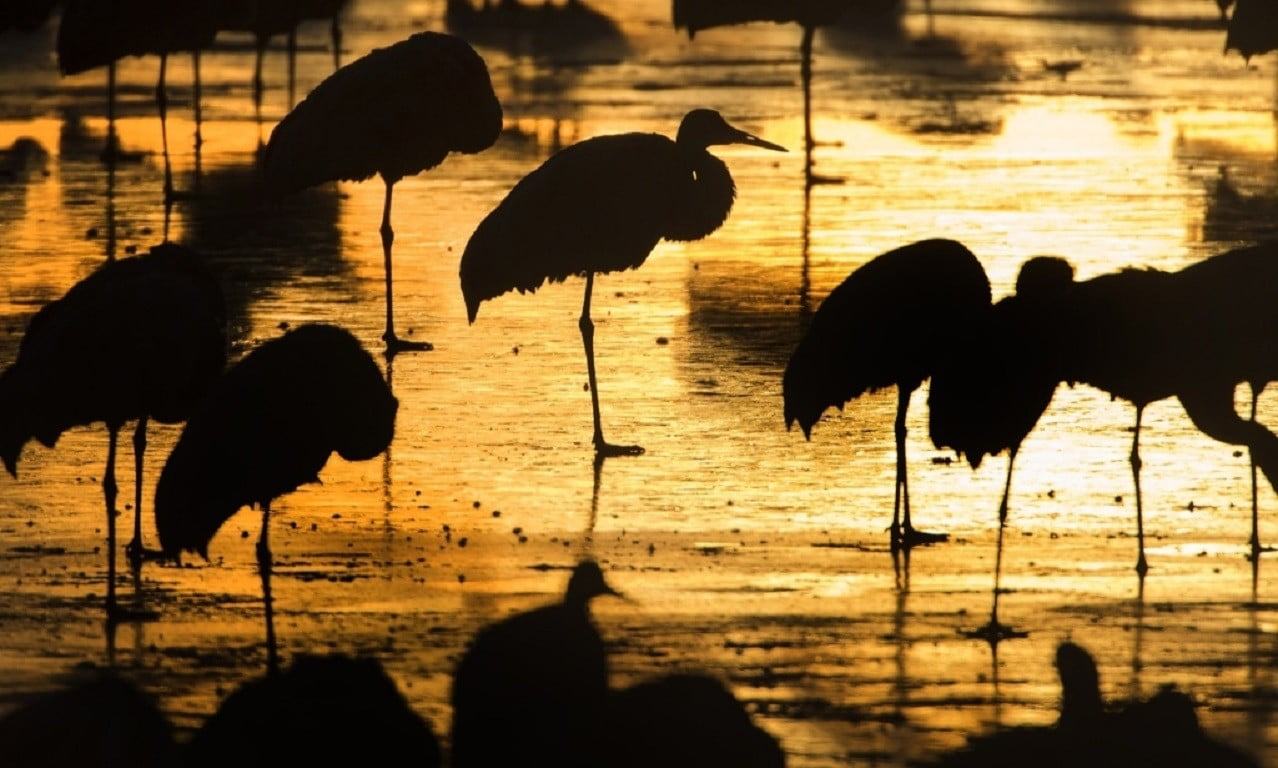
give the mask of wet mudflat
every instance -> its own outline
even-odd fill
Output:
[[[1175,268],[1272,233],[1276,205],[1273,59],[1224,56],[1214,3],[1192,0],[1111,3],[936,0],[931,21],[912,2],[899,23],[864,36],[851,24],[818,33],[813,84],[815,173],[841,182],[805,188],[797,27],[766,25],[676,34],[664,1],[597,0],[620,33],[577,45],[476,38],[506,112],[506,131],[494,147],[396,185],[396,302],[401,334],[434,343],[434,352],[398,356],[386,372],[401,404],[392,448],[371,463],[330,462],[322,482],[280,500],[273,524],[276,618],[283,656],[335,650],[380,658],[416,709],[446,733],[450,673],[472,633],[491,621],[556,598],[577,558],[592,554],[630,600],[593,603],[619,685],[681,669],[722,676],[798,766],[898,764],[930,757],[992,727],[1053,721],[1059,693],[1051,661],[1056,643],[1071,638],[1095,654],[1109,699],[1148,695],[1167,682],[1193,692],[1204,726],[1268,764],[1278,759],[1274,671],[1278,611],[1270,563],[1245,560],[1251,505],[1247,456],[1199,434],[1173,400],[1146,409],[1141,443],[1149,576],[1139,590],[1130,468],[1132,408],[1088,387],[1063,388],[1017,458],[1000,618],[1031,634],[992,649],[962,635],[987,619],[1004,457],[973,471],[930,446],[924,390],[910,411],[911,498],[917,526],[953,536],[894,565],[884,532],[892,513],[894,391],[864,397],[818,424],[809,443],[781,423],[781,373],[811,311],[854,268],[880,252],[926,237],[955,237],[976,252],[1001,298],[1025,257],[1050,252],[1070,259],[1082,279],[1130,264]],[[227,692],[265,668],[261,601],[253,549],[261,517],[245,509],[213,539],[210,563],[143,567],[140,583],[120,582],[122,598],[159,611],[160,620],[103,630],[105,520],[100,485],[107,436],[100,425],[72,430],[52,449],[29,445],[17,479],[0,479],[0,708],[55,685],[76,665],[116,663],[150,689],[182,728],[197,726]],[[660,244],[640,271],[601,277],[593,300],[604,425],[610,440],[644,444],[647,454],[593,465],[586,374],[577,326],[581,280],[487,302],[468,326],[456,271],[469,233],[509,188],[561,144],[631,129],[672,134],[684,111],[708,105],[749,130],[795,150],[784,156],[739,146],[717,150],[734,174],[739,196],[729,221],[705,242]],[[203,149],[193,152],[188,61],[172,62],[170,132],[178,187],[198,192],[173,207],[168,237],[205,253],[227,289],[235,357],[304,321],[338,322],[376,351],[382,324],[379,182],[322,186],[278,203],[261,200],[254,162],[256,143],[288,109],[281,52],[270,54],[264,125],[253,120],[250,45],[229,37],[204,58]],[[165,231],[153,58],[123,63],[120,141],[139,156],[109,177],[98,156],[105,129],[101,71],[59,79],[50,29],[0,38],[0,147],[9,147],[0,184],[0,364],[12,361],[29,316],[104,261],[158,243]],[[444,29],[444,4],[354,0],[344,20],[344,62],[420,29]],[[299,95],[332,71],[325,27],[303,27]],[[180,430],[153,424],[143,505]],[[1273,539],[1274,492],[1260,479],[1261,540]],[[132,498],[131,460],[118,467],[123,501]],[[1272,421],[1272,394],[1261,399],[1259,420]],[[1064,79],[1046,64],[1080,62]]]

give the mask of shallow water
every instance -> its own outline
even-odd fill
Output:
[[[1200,435],[1171,400],[1147,408],[1141,440],[1150,576],[1138,595],[1130,469],[1131,407],[1089,387],[1063,388],[1017,457],[1000,618],[1030,633],[997,649],[961,636],[987,616],[1004,457],[971,471],[929,444],[924,387],[909,414],[912,500],[918,526],[952,533],[951,543],[916,550],[902,573],[886,551],[892,500],[894,391],[864,397],[818,424],[809,443],[781,423],[780,374],[811,310],[853,269],[878,253],[927,236],[955,237],[976,252],[1001,298],[1025,257],[1048,252],[1070,258],[1082,279],[1130,264],[1175,268],[1273,232],[1277,202],[1273,57],[1224,56],[1215,5],[1205,0],[936,0],[931,21],[912,2],[896,30],[829,29],[817,34],[813,96],[816,174],[841,181],[805,190],[797,27],[766,24],[687,35],[672,30],[665,0],[593,0],[625,37],[564,48],[522,40],[513,51],[477,41],[507,113],[498,145],[397,184],[394,208],[397,324],[436,350],[399,356],[388,373],[401,403],[396,439],[385,457],[352,465],[334,457],[316,485],[279,500],[273,522],[276,613],[283,655],[342,650],[381,658],[415,707],[446,734],[449,673],[473,631],[492,620],[555,598],[574,559],[590,552],[632,601],[596,601],[618,685],[679,668],[724,677],[798,766],[898,764],[934,755],[994,726],[1053,721],[1059,693],[1051,661],[1056,643],[1070,637],[1095,653],[1109,698],[1149,695],[1166,682],[1191,690],[1207,728],[1268,764],[1278,762],[1274,661],[1278,646],[1278,595],[1263,562],[1256,579],[1246,558],[1251,486],[1246,456]],[[137,675],[182,727],[195,727],[238,682],[261,672],[265,657],[253,546],[261,518],[245,509],[213,540],[210,564],[144,568],[140,586],[123,577],[121,593],[161,612],[160,620],[103,632],[104,531],[100,483],[107,437],[100,425],[69,431],[54,450],[28,445],[17,480],[0,479],[0,708],[55,684],[76,664],[114,661]],[[610,440],[644,444],[647,454],[592,467],[589,400],[577,322],[581,280],[487,302],[468,326],[456,274],[468,234],[514,183],[563,143],[626,130],[673,133],[682,113],[710,105],[741,126],[794,149],[785,156],[739,146],[717,150],[735,175],[739,196],[728,223],[701,243],[661,243],[640,270],[600,278],[593,303],[603,416]],[[326,186],[264,208],[256,190],[254,147],[288,108],[281,51],[269,56],[264,126],[253,120],[248,41],[227,36],[203,58],[203,147],[194,153],[189,57],[171,62],[169,131],[177,187],[198,192],[173,208],[168,235],[207,254],[226,285],[237,357],[287,324],[337,322],[377,351],[383,322],[379,182]],[[0,147],[17,147],[0,158],[0,364],[12,361],[28,317],[104,261],[159,242],[165,229],[153,58],[120,66],[120,141],[141,156],[109,176],[98,156],[105,130],[102,71],[59,78],[50,27],[34,35],[0,34]],[[443,29],[443,1],[352,0],[344,22],[343,62],[421,29]],[[303,26],[298,95],[332,71],[326,26]],[[179,426],[152,425],[144,506]],[[1261,482],[1262,540],[1274,540],[1274,492]],[[121,459],[121,504],[133,497],[131,460]],[[1082,61],[1063,79],[1043,62]],[[1260,421],[1274,422],[1273,393],[1261,399]]]

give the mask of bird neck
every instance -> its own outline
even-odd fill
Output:
[[[735,199],[735,185],[726,165],[703,147],[690,148],[680,144],[679,148],[686,158],[689,174],[681,188],[675,190],[674,209],[671,225],[666,234],[666,239],[681,241],[690,241],[702,239],[717,229],[726,220]]]

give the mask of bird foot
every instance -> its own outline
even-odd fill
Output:
[[[1261,545],[1257,542],[1253,542],[1250,548],[1250,552],[1247,556],[1247,560],[1252,561],[1258,560],[1261,554],[1278,551],[1278,548],[1271,546],[1267,546]]]
[[[137,540],[133,540],[126,546],[125,553],[131,565],[135,567],[139,566],[144,562],[154,560],[156,561],[166,559],[164,553],[159,550],[147,549]]]
[[[398,338],[394,333],[389,332],[383,335],[383,339],[386,343],[387,347],[385,355],[389,358],[401,352],[424,351],[430,351],[434,349],[432,343],[421,341],[409,341]]]
[[[972,639],[981,639],[993,646],[1005,640],[1027,638],[1030,634],[1026,631],[1017,630],[1010,626],[1001,623],[992,617],[989,622],[976,629],[962,632],[963,636]]]
[[[636,445],[616,445],[607,443],[601,440],[595,440],[595,445],[596,455],[603,458],[618,456],[636,456],[644,454],[645,450],[642,446]]]
[[[112,624],[125,623],[140,623],[157,621],[161,618],[159,612],[151,609],[127,608],[116,605],[107,605],[107,621]]]
[[[895,528],[888,528],[891,533],[891,547],[894,551],[899,550],[909,550],[916,546],[925,546],[948,541],[949,533],[935,533],[916,530],[911,527]]]

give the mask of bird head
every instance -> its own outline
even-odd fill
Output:
[[[1062,699],[1060,724],[1065,727],[1088,724],[1101,714],[1103,707],[1099,685],[1099,675],[1095,661],[1087,651],[1077,644],[1067,641],[1058,646],[1055,660],[1062,687]]]
[[[583,609],[587,606],[590,600],[597,596],[608,595],[624,598],[624,595],[616,590],[607,583],[600,567],[593,559],[585,559],[578,563],[574,568],[568,583],[564,603],[571,605],[579,606]]]
[[[701,108],[688,112],[681,121],[676,141],[678,145],[703,149],[712,145],[745,144],[775,151],[786,152],[786,148],[753,135],[731,125],[716,110]]]
[[[20,391],[20,371],[14,364],[0,374],[0,456],[5,468],[12,477],[16,478],[17,465],[23,446],[32,435],[28,422],[30,404]]]
[[[1032,299],[1047,298],[1061,295],[1074,281],[1074,267],[1063,258],[1052,256],[1035,256],[1025,262],[1020,268],[1016,282],[1016,295]]]

